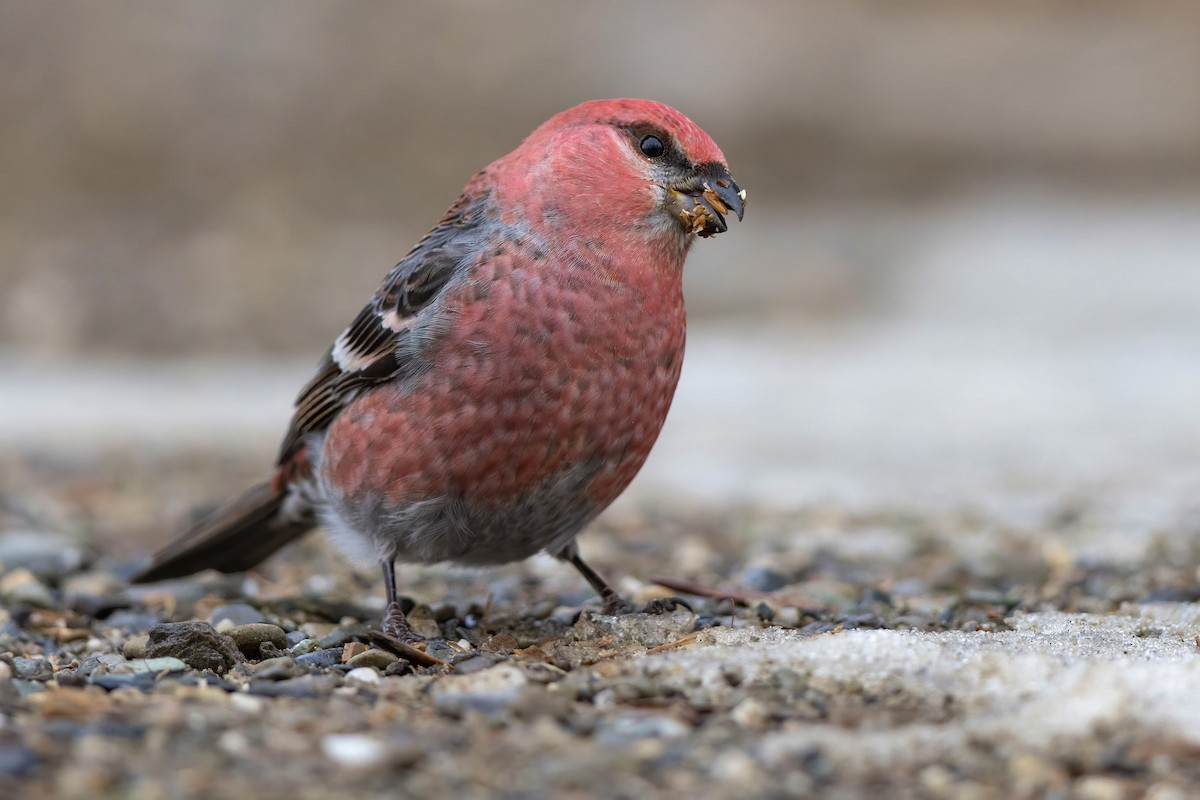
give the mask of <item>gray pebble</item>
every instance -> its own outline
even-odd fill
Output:
[[[42,659],[16,657],[12,659],[15,676],[19,679],[38,681],[50,680],[54,675],[52,665],[47,661]]]
[[[58,534],[42,531],[11,530],[0,534],[0,562],[9,570],[25,567],[40,578],[56,580],[67,574],[78,570],[83,564],[83,551],[68,538]]]
[[[262,680],[283,680],[296,677],[298,671],[294,660],[290,657],[284,656],[261,661],[254,670],[255,679]]]
[[[371,649],[360,653],[349,660],[347,664],[353,668],[364,667],[372,667],[379,670],[384,670],[392,663],[397,660],[397,657],[391,653],[377,649]]]
[[[360,623],[351,625],[337,626],[326,635],[319,639],[321,648],[337,647],[355,639],[366,639],[371,629],[370,625]]]
[[[744,587],[753,591],[766,592],[776,591],[790,584],[790,578],[774,570],[763,567],[756,567],[747,570],[742,574],[740,582]]]
[[[19,744],[11,743],[0,745],[0,775],[19,777],[25,777],[33,774],[39,762],[38,757],[35,752]]]
[[[248,685],[248,691],[252,694],[263,696],[274,697],[313,698],[328,696],[341,680],[339,676],[305,676],[281,681],[255,680]]]
[[[19,568],[0,577],[0,595],[6,604],[11,606],[23,603],[40,608],[54,608],[56,604],[53,594],[45,584],[31,571],[26,568]]]
[[[231,639],[219,634],[207,623],[195,621],[184,622],[154,625],[149,632],[149,640],[145,651],[147,657],[152,658],[172,656],[180,659],[194,669],[211,671],[219,675],[224,673],[243,658]]]
[[[305,667],[328,668],[341,663],[342,651],[342,647],[333,648],[320,650],[296,657],[294,662],[298,665]]]
[[[214,628],[225,625],[238,626],[264,622],[264,615],[254,607],[244,603],[232,603],[216,607],[210,615],[210,623]]]
[[[281,649],[286,646],[286,635],[282,628],[268,623],[249,623],[231,628],[225,633],[235,644],[245,657],[252,659],[261,659],[260,647],[265,643]]]
[[[131,659],[120,666],[120,672],[126,672],[159,674],[166,672],[182,672],[188,670],[188,665],[178,658],[172,657],[140,658]]]
[[[298,631],[291,631],[286,633],[285,638],[288,647],[290,648],[309,638],[303,631],[296,630]]]
[[[620,715],[601,722],[596,730],[596,740],[602,744],[610,746],[627,744],[631,741],[641,739],[654,739],[659,740],[683,737],[689,733],[689,728],[682,722],[667,715],[629,713]]]
[[[125,632],[144,631],[161,622],[159,617],[151,614],[139,613],[127,611],[116,611],[105,620],[105,625],[110,628],[120,629]]]
[[[122,651],[123,657],[127,659],[138,659],[145,658],[145,652],[148,641],[148,635],[139,635],[129,639],[123,644]]]
[[[299,656],[311,653],[319,649],[319,644],[317,640],[309,638],[305,638],[288,648],[288,652],[294,656]]]

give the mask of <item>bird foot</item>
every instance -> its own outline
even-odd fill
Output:
[[[603,613],[607,615],[620,616],[637,613],[653,615],[659,615],[673,612],[681,606],[691,612],[693,608],[681,598],[672,596],[653,599],[641,607],[635,605],[625,600],[618,595],[614,595],[604,600]]]
[[[383,634],[391,638],[407,644],[412,644],[425,641],[425,639],[414,631],[405,616],[399,604],[393,601],[388,606],[381,623],[380,629]]]

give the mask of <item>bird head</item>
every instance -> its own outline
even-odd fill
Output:
[[[667,238],[687,245],[695,236],[706,237],[727,231],[726,214],[743,217],[747,193],[733,180],[722,152],[709,135],[679,111],[656,101],[629,99],[591,101],[562,112],[539,127],[512,155],[500,162],[509,167],[509,182],[518,185],[523,196],[540,200],[540,220],[553,226],[569,224],[574,231],[582,224],[614,226],[655,239]]]

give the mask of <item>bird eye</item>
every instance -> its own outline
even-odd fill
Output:
[[[644,155],[650,158],[656,158],[662,156],[665,151],[665,147],[661,139],[652,135],[647,135],[642,138],[639,143],[639,148]]]

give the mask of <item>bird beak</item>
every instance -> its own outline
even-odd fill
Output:
[[[704,237],[709,237],[727,230],[725,215],[731,211],[737,215],[739,222],[743,218],[746,200],[746,192],[738,186],[724,166],[716,163],[699,165],[693,177],[682,183],[669,188],[668,208],[683,224],[689,233]]]

